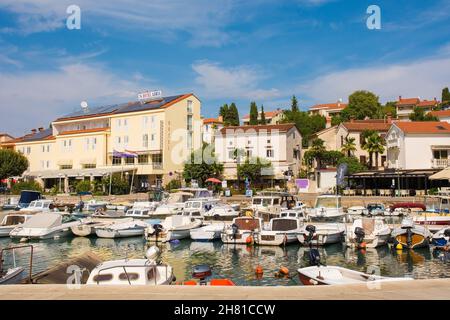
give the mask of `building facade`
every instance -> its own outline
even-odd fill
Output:
[[[402,98],[402,96],[398,96],[400,97],[396,103],[396,111],[398,120],[405,121],[409,121],[409,116],[412,114],[415,107],[419,107],[423,109],[425,113],[430,112],[439,105],[439,101],[437,101],[435,97],[433,100],[421,100],[420,97],[416,98]]]
[[[309,108],[309,113],[312,115],[320,115],[326,118],[326,128],[331,127],[331,121],[332,117],[339,115],[342,111],[343,109],[347,107],[347,104],[342,102],[340,99],[339,101],[335,103],[321,104],[317,104]]]
[[[183,169],[183,162],[189,155],[191,151],[201,146],[201,128],[202,122],[200,116],[201,102],[193,93],[174,96],[163,97],[143,102],[139,101],[93,108],[84,107],[80,111],[59,118],[52,122],[50,128],[35,130],[25,136],[6,142],[1,146],[12,148],[22,153],[29,159],[30,165],[24,175],[40,182],[47,188],[59,180],[64,180],[64,191],[68,192],[69,183],[74,180],[88,177],[93,180],[118,172],[126,175],[136,188],[158,184],[165,184],[179,175]]]
[[[279,124],[283,118],[283,110],[279,109],[278,109],[274,111],[265,111],[264,114],[266,122],[266,124]],[[242,121],[243,125],[249,125],[250,121],[250,115],[248,114],[242,118]],[[258,120],[261,120],[262,112],[258,112]]]
[[[225,127],[218,132],[215,139],[215,152],[219,162],[224,164],[224,175],[226,180],[237,180],[237,165],[248,159],[257,157],[271,161],[272,167],[270,172],[262,173],[269,179],[285,179],[284,172],[291,170],[296,176],[300,168],[301,162],[301,153],[302,137],[295,124],[279,124],[277,125],[266,125]]]
[[[450,123],[450,109],[446,109],[448,110],[443,110],[431,111],[430,114],[438,118],[440,122],[441,121],[444,121],[448,123]]]
[[[446,122],[394,122],[386,135],[387,157],[387,164],[389,169],[400,169],[404,170],[417,169],[440,169],[450,166],[450,124]]]
[[[210,144],[214,144],[214,142],[215,134],[224,127],[223,121],[223,117],[219,116],[218,118],[209,118],[203,119],[202,132],[202,141],[205,143]]]

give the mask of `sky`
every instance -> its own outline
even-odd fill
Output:
[[[162,90],[164,96],[193,92],[202,102],[202,116],[216,118],[220,104],[236,102],[241,116],[248,113],[250,101],[255,101],[266,110],[289,107],[292,95],[296,95],[303,110],[316,103],[328,103],[348,99],[348,95],[357,90],[370,90],[380,97],[381,102],[396,100],[398,96],[428,99],[440,98],[442,88],[450,85],[450,0],[289,0],[116,0],[0,0],[0,107],[1,119],[0,130],[19,137],[33,128],[46,127],[57,117],[78,110],[83,99],[93,106],[132,101],[144,90]],[[81,13],[81,29],[67,29],[67,7],[77,4]],[[371,30],[365,24],[370,15],[367,10],[370,5],[378,5],[381,11],[381,29]]]

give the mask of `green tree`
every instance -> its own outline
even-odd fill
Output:
[[[378,133],[374,133],[367,137],[365,145],[364,144],[363,149],[367,151],[369,155],[369,168],[373,169],[373,156],[375,153],[376,164],[376,168],[378,168],[378,156],[379,154],[384,152],[385,149],[383,140],[379,134]]]
[[[321,168],[322,164],[322,160],[324,159],[324,152],[326,151],[323,140],[319,138],[315,138],[317,139],[312,140],[310,149],[305,152],[304,156],[304,160],[307,165],[310,166],[312,165],[312,161],[315,160],[316,162],[316,166],[317,168]]]
[[[285,110],[283,119],[279,122],[284,123],[295,123],[300,132],[302,136],[302,143],[304,147],[307,147],[312,134],[324,129],[326,126],[326,121],[325,117],[318,115],[309,115],[307,112],[301,111],[294,112],[290,110]]]
[[[225,104],[221,106],[219,111],[219,115],[223,117],[224,123],[228,117],[228,115],[229,109],[228,104]]]
[[[367,167],[358,160],[355,156],[350,156],[352,157],[343,157],[338,160],[337,165],[338,166],[341,164],[346,163],[348,167],[348,174],[352,174],[354,173],[363,171],[367,169]]]
[[[382,113],[380,117],[381,118],[388,117],[386,116],[391,115],[392,118],[397,118],[397,114],[396,103],[395,101],[389,101],[383,106],[382,107]]]
[[[227,121],[229,125],[234,126],[239,126],[240,122],[239,117],[239,113],[237,108],[234,102],[232,103],[231,103],[229,108],[228,111],[228,116]]]
[[[349,101],[348,105],[341,113],[341,117],[346,121],[353,117],[356,119],[362,120],[367,117],[372,119],[379,118],[381,106],[379,102],[379,97],[373,93],[368,91],[360,90],[361,91],[356,91],[349,96]]]
[[[349,157],[357,150],[356,146],[355,139],[354,137],[346,137],[345,139],[345,143],[342,145],[341,150],[341,151]]]
[[[208,178],[213,177],[219,178],[222,174],[223,170],[223,164],[219,163],[214,153],[213,147],[205,143],[204,142],[202,148],[193,151],[190,155],[189,159],[184,163],[183,178],[188,181],[194,179],[198,181],[200,186],[203,186],[205,182]]]
[[[21,193],[22,190],[33,190],[41,192],[43,191],[41,185],[35,181],[21,181],[23,182],[18,182],[12,185],[11,192],[16,195]]]
[[[260,123],[261,125],[265,125],[266,123],[266,121],[264,109],[263,104],[261,107],[261,116]]]
[[[297,112],[299,111],[297,98],[293,94],[291,101],[291,111],[293,112]]]
[[[251,102],[250,107],[250,117],[249,124],[252,125],[257,125],[258,123],[258,110],[257,106],[255,102]]]
[[[366,143],[368,137],[374,134],[378,134],[379,133],[375,130],[370,129],[366,129],[362,131],[360,139],[360,146],[363,148]]]
[[[82,180],[78,182],[75,187],[75,191],[78,193],[83,192],[87,192],[91,191],[92,187],[90,181],[86,180]]]
[[[442,89],[442,95],[441,99],[442,103],[447,102],[445,103],[450,103],[450,92],[448,87],[446,87]]]
[[[128,194],[130,191],[130,184],[128,180],[124,178],[121,174],[117,173],[116,174],[112,174],[111,179],[111,194],[115,195]],[[109,190],[110,181],[110,177],[109,176],[105,176],[102,180],[102,184],[104,185],[105,190]]]
[[[344,122],[344,120],[338,113],[337,115],[333,115],[331,118],[331,125],[333,126],[338,125],[343,122]]]
[[[425,112],[422,107],[421,109],[419,106],[415,106],[417,107],[414,107],[413,111],[414,112],[409,115],[409,119],[412,121],[439,121],[439,119],[429,113],[425,114]]]
[[[242,179],[247,178],[253,182],[257,182],[261,180],[262,174],[262,170],[271,168],[272,166],[271,162],[266,159],[261,158],[257,157],[258,158],[246,158],[243,164],[238,164],[237,168],[237,172],[238,176]]]
[[[0,149],[0,179],[2,180],[14,176],[21,176],[27,169],[29,165],[28,159],[20,153],[11,149]]]

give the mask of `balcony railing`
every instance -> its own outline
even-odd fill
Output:
[[[449,166],[450,166],[450,159],[433,159],[432,162],[432,167],[435,168],[445,168]]]
[[[152,168],[155,169],[163,169],[163,164],[161,163],[152,163]]]

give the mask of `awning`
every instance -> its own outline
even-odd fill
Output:
[[[65,160],[59,160],[57,161],[57,165],[72,165],[72,161],[71,159],[67,159]]]
[[[429,177],[430,180],[450,180],[450,167],[448,167],[434,174]]]
[[[125,166],[103,167],[98,168],[86,169],[76,169],[54,170],[49,170],[26,172],[22,175],[25,177],[34,177],[44,179],[54,178],[75,177],[87,177],[91,176],[98,177],[104,176],[113,173],[128,172],[137,170],[137,166],[130,166]]]

